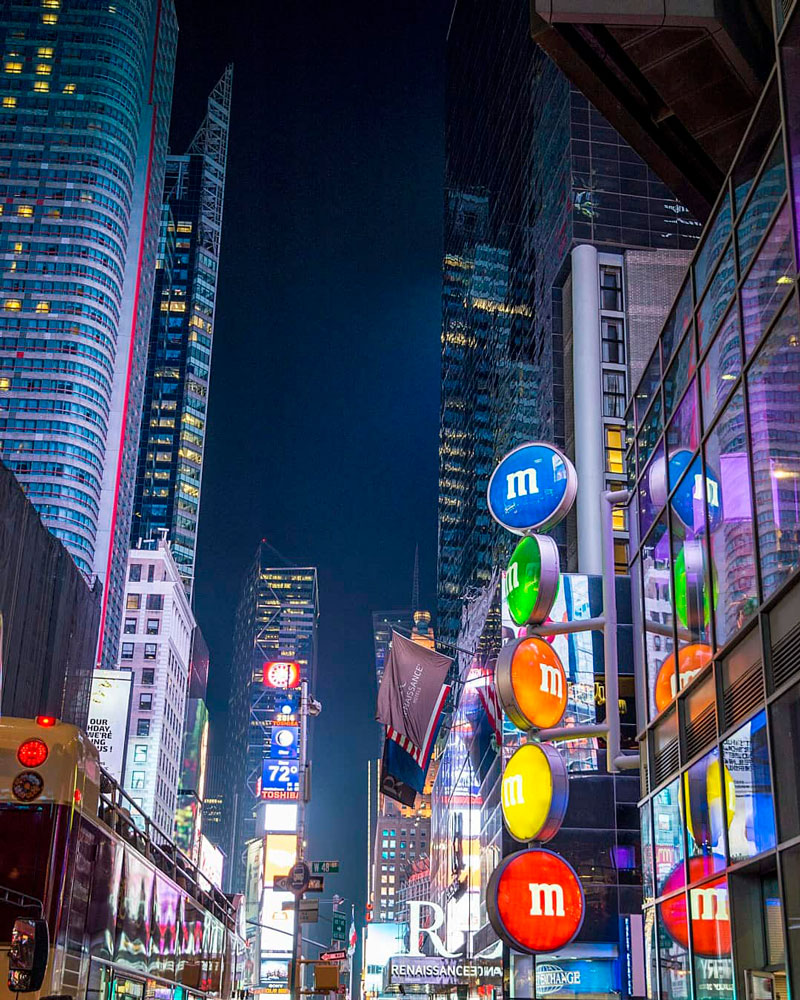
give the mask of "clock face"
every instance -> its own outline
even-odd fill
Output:
[[[269,687],[285,689],[297,687],[300,682],[300,665],[294,661],[270,661],[264,663],[263,672],[264,684]]]

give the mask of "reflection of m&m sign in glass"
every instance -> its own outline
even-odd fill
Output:
[[[704,478],[700,456],[692,457],[692,450],[680,449],[671,454],[668,462],[663,458],[654,461],[648,476],[648,485],[653,504],[657,508],[665,503],[669,491],[681,480],[670,501],[670,506],[684,527],[692,531],[700,531],[705,523],[707,508],[709,528],[713,532],[721,525],[723,514],[720,480],[715,471],[707,464]]]
[[[654,695],[657,711],[662,711],[671,703],[679,691],[686,687],[711,659],[712,655],[711,647],[704,644],[691,644],[679,649],[676,664],[675,655],[671,654],[662,663],[657,676]]]
[[[705,958],[716,958],[731,954],[731,936],[727,879],[723,876],[689,890],[689,907],[691,918],[693,946],[695,954]],[[664,926],[670,936],[679,946],[689,949],[689,918],[686,893],[682,891],[675,896],[660,903],[659,908]],[[702,877],[725,863],[724,858],[712,855],[694,857],[689,860],[689,876],[692,881]],[[685,886],[685,869],[681,862],[666,881],[663,891],[667,893]]]

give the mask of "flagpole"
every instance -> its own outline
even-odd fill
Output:
[[[348,1000],[353,1000],[354,963],[355,945],[348,941],[349,947],[348,949],[349,967]],[[354,928],[354,904],[351,904],[351,928]],[[350,932],[348,932],[348,938],[350,938]]]

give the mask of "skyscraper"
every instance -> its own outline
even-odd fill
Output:
[[[443,283],[438,606],[437,631],[441,640],[457,643],[464,601],[486,585],[509,552],[510,536],[490,519],[484,499],[493,464],[507,451],[526,440],[545,439],[563,447],[575,444],[569,409],[573,399],[571,361],[572,250],[583,242],[620,259],[630,248],[651,253],[650,268],[667,288],[677,287],[675,258],[684,266],[699,229],[684,207],[532,41],[525,5],[468,0],[455,6],[448,38],[445,223]],[[623,476],[621,402],[626,394],[626,362],[613,359],[609,341],[605,393],[596,401],[619,415],[608,414],[609,438],[608,473]],[[603,329],[627,337],[622,293],[627,291],[626,260],[608,261],[609,279],[619,279],[620,298]],[[639,294],[637,320],[654,310],[664,315],[669,302],[653,303]],[[566,524],[555,532],[565,554],[575,524]],[[601,385],[599,369],[591,375]],[[602,277],[598,260],[595,281]]]
[[[167,162],[154,297],[131,535],[132,539],[153,537],[159,529],[165,528],[189,598],[192,594],[216,300],[231,99],[233,67],[229,65],[209,96],[206,116],[185,155],[169,156]]]
[[[3,6],[3,72],[0,78],[0,142],[3,274],[0,280],[0,451],[47,525],[62,540],[87,578],[100,578],[104,591],[101,631],[102,663],[113,666],[117,652],[138,440],[178,25],[172,0],[122,0],[110,5],[95,0],[78,6],[55,0],[42,0],[38,5],[14,1]]]
[[[236,615],[229,715],[228,764],[229,783],[225,806],[226,821],[233,830],[232,889],[239,891],[244,887],[245,868],[244,857],[247,842],[264,831],[257,826],[258,802],[295,804],[298,800],[297,735],[299,716],[299,684],[306,679],[313,688],[316,674],[316,642],[319,605],[317,575],[315,567],[274,566],[275,553],[263,540],[247,573]],[[264,763],[267,759],[287,761],[287,781],[268,789],[263,786]],[[294,730],[295,739],[281,749],[281,740]],[[287,832],[282,820],[281,832]]]

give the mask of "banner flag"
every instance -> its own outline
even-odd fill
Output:
[[[378,697],[376,718],[394,732],[406,738],[426,756],[430,752],[437,721],[444,703],[443,691],[452,660],[393,631],[391,647],[386,663]]]

